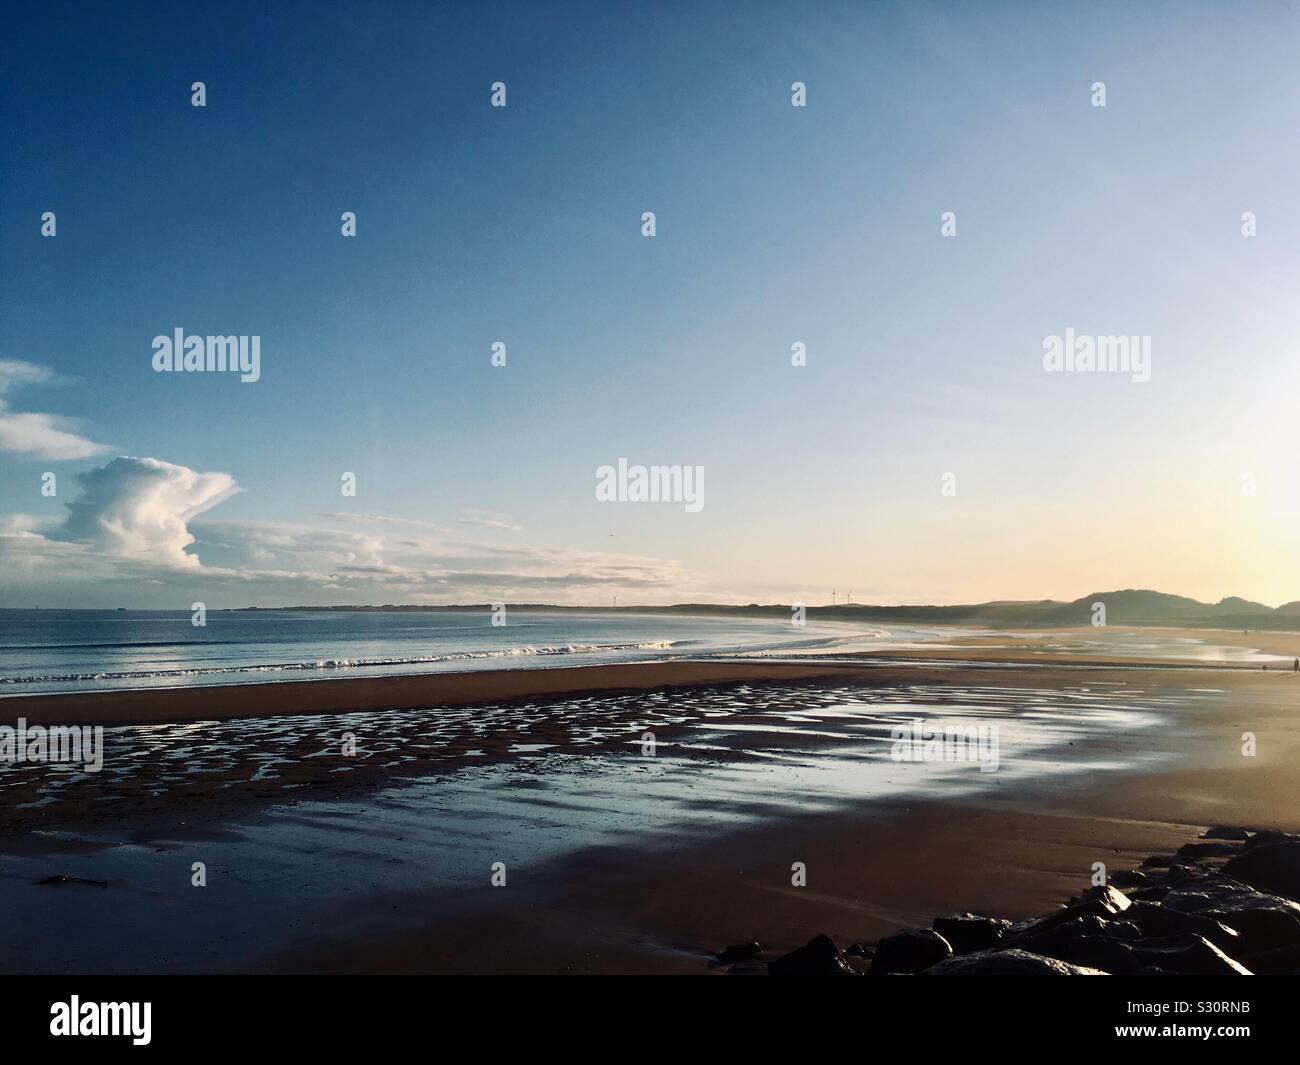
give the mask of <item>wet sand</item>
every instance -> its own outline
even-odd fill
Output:
[[[827,662],[799,664],[671,660],[663,661],[547,669],[507,669],[398,676],[333,678],[324,680],[190,687],[18,695],[0,698],[0,711],[6,721],[23,717],[31,724],[133,724],[230,720],[296,714],[315,714],[402,709],[423,706],[465,706],[495,701],[729,683],[747,680],[832,678],[845,675],[851,664]]]
[[[317,942],[269,956],[262,964],[276,972],[642,972],[711,973],[709,951],[756,939],[769,951],[786,952],[827,931],[841,946],[927,923],[933,916],[970,910],[1022,920],[1049,911],[1089,884],[1093,862],[1105,862],[1110,871],[1137,867],[1147,855],[1170,853],[1217,822],[1299,831],[1300,816],[1300,690],[1261,677],[1236,675],[1224,685],[1224,697],[1178,715],[1151,734],[1117,735],[1077,755],[1086,760],[1139,747],[1139,754],[1169,756],[1121,771],[1060,775],[948,798],[867,798],[833,811],[789,813],[707,841],[637,853],[636,848],[591,848],[500,892],[474,888],[431,896],[392,895],[375,898],[380,921],[339,920],[343,935],[325,933]],[[1255,759],[1240,756],[1241,733],[1254,730],[1261,746]],[[791,862],[807,863],[807,887],[791,886]]]
[[[1169,666],[1213,663],[1230,668],[1261,668],[1265,661],[1254,663],[1226,658],[1216,649],[1229,648],[1253,652],[1283,660],[1278,662],[1268,661],[1270,669],[1292,666],[1295,658],[1300,656],[1300,632],[1165,628],[1137,626],[1104,626],[991,632],[956,636],[946,640],[941,647],[921,648],[909,653],[924,657],[988,658],[1001,661],[1097,661],[1099,656],[1111,663],[1125,662]],[[1115,651],[1124,641],[1186,646],[1188,657],[1125,655]],[[1082,643],[1097,644],[1092,654],[1073,654],[1061,649]],[[895,652],[881,651],[870,653],[886,655]]]
[[[1096,860],[1121,869],[1175,848],[1215,821],[1300,830],[1300,679],[1290,673],[1194,666],[1133,667],[1086,656],[1082,662],[991,663],[962,661],[674,662],[504,674],[439,675],[94,695],[29,697],[2,702],[6,718],[54,710],[46,720],[67,721],[79,704],[87,720],[152,722],[109,729],[107,769],[93,777],[42,766],[8,766],[0,778],[9,815],[0,830],[0,900],[16,931],[0,954],[1,971],[709,972],[708,951],[755,937],[771,950],[792,949],[823,930],[843,942],[866,941],[941,913],[975,909],[1018,919],[1043,912],[1084,886]],[[885,746],[890,724],[915,715],[997,722],[1004,732],[1000,771],[891,763]],[[34,880],[55,871],[109,881],[109,889],[34,886]],[[188,885],[190,859],[207,860],[215,875],[202,892]],[[508,886],[490,886],[489,864],[508,858]],[[69,954],[51,949],[48,927],[65,928]],[[344,731],[357,735],[359,754],[345,757],[337,744]],[[807,887],[790,884],[794,861],[807,864]],[[1242,733],[1256,734],[1258,755],[1241,756]],[[647,760],[638,744],[650,729],[659,753]]]

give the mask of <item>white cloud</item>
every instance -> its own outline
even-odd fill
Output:
[[[474,525],[510,531],[522,531],[522,527],[504,516],[485,511],[474,511],[470,510],[457,521],[461,524]]]
[[[68,505],[68,518],[60,526],[19,514],[0,521],[0,601],[70,606],[187,606],[196,598],[211,606],[503,602],[593,603],[614,595],[650,602],[682,597],[699,582],[675,562],[642,556],[453,538],[433,523],[369,514],[321,514],[328,522],[362,523],[360,530],[274,522],[238,522],[205,517],[207,511],[239,489],[231,474],[199,472],[156,459],[120,457],[78,478],[83,494]]]
[[[4,395],[26,386],[58,384],[64,380],[47,367],[18,360],[0,360],[0,450],[50,460],[72,460],[92,457],[113,450],[110,446],[94,442],[76,432],[76,423],[69,419],[43,413],[10,411]]]
[[[224,473],[203,473],[151,458],[118,457],[106,465],[79,475],[78,479],[83,491],[81,497],[68,504],[69,515],[59,538],[92,545],[109,556],[152,562],[165,567],[198,568],[200,560],[184,550],[195,541],[186,523],[239,490],[234,478]]]

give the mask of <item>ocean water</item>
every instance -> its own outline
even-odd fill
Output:
[[[383,675],[507,668],[538,668],[770,650],[787,654],[923,639],[924,633],[837,622],[812,622],[798,630],[786,620],[669,615],[507,610],[505,626],[493,626],[490,612],[208,611],[205,627],[193,626],[189,611],[0,610],[0,694],[316,679],[340,675]]]
[[[26,693],[322,679],[343,674],[368,676],[510,668],[548,668],[681,657],[738,656],[797,660],[868,651],[906,652],[978,636],[987,650],[1011,649],[1006,639],[1022,641],[1019,651],[1046,664],[1063,655],[1114,655],[1202,665],[1292,664],[1292,657],[1219,644],[1212,633],[1176,637],[1137,630],[1101,629],[1080,633],[1000,633],[954,626],[917,626],[809,619],[804,628],[794,628],[787,619],[507,609],[505,626],[493,626],[490,611],[209,611],[204,626],[193,626],[189,611],[0,610],[0,697]]]

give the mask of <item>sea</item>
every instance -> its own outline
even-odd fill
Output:
[[[906,645],[933,636],[924,630],[811,620],[801,629],[782,619],[595,612],[507,610],[501,625],[494,625],[492,611],[272,610],[208,611],[199,626],[189,611],[0,609],[0,695],[319,679],[341,675],[376,676],[508,668],[539,668],[765,652],[799,654]]]

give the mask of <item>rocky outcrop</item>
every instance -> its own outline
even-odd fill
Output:
[[[950,944],[954,955],[962,955],[993,948],[999,944],[1011,924],[1008,920],[976,915],[970,912],[948,917],[935,917],[931,928]]]
[[[1300,902],[1300,839],[1288,839],[1256,846],[1231,858],[1223,867],[1223,874],[1260,891],[1284,897],[1292,901]]]
[[[1184,845],[1175,856],[1146,858],[1141,871],[1116,872],[1108,883],[1087,888],[1058,909],[1039,918],[1017,922],[969,913],[934,918],[931,928],[904,929],[879,939],[874,952],[858,943],[846,953],[826,934],[765,965],[771,975],[853,975],[865,971],[869,954],[872,975],[1237,975],[1297,973],[1300,969],[1300,836],[1214,825],[1198,843]],[[731,946],[719,954],[717,964],[731,963],[730,973],[762,972],[758,943]]]
[[[999,951],[983,951],[957,957],[939,963],[924,971],[922,975],[966,976],[971,975],[1107,975],[1103,971],[1093,968],[1079,966],[1019,949],[1008,949]]]
[[[910,929],[882,938],[878,943],[870,971],[874,974],[916,974],[929,967],[953,956],[953,949],[945,938],[933,930]]]
[[[768,970],[770,975],[781,976],[859,975],[847,962],[845,956],[829,936],[822,934],[815,937],[804,946],[769,963]]]

